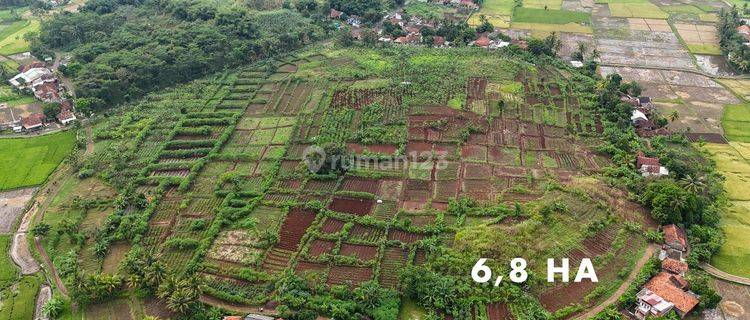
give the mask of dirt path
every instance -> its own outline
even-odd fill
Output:
[[[216,298],[211,296],[205,295],[201,295],[199,300],[203,303],[221,308],[230,311],[242,314],[247,314],[249,313],[267,315],[274,315],[276,314],[267,311],[261,312],[257,306],[249,306],[230,303]]]
[[[720,270],[707,263],[701,263],[700,266],[703,270],[715,277],[726,281],[746,286],[750,286],[750,279],[730,274],[726,272]]]
[[[600,304],[586,312],[585,314],[580,315],[575,318],[581,320],[590,319],[610,305],[614,304],[625,292],[641,270],[648,261],[658,251],[658,246],[654,244],[649,244],[642,257],[637,262],[625,281],[621,285],[609,298]]]
[[[39,296],[38,294],[36,305],[34,320],[49,320],[49,318],[43,314],[43,307],[52,297],[52,292],[50,286],[45,285],[40,288]]]
[[[63,296],[68,297],[69,295],[67,289],[59,276],[57,271],[49,257],[40,242],[38,237],[35,237],[34,240],[35,248],[39,253],[45,265],[47,265],[49,269],[50,275],[56,286],[60,292]]]

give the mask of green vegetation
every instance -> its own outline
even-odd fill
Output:
[[[36,276],[25,276],[20,279],[16,285],[3,289],[0,293],[0,300],[2,303],[0,307],[0,320],[33,319],[36,305],[36,298],[39,291],[41,280]]]
[[[738,8],[734,7],[728,10],[721,10],[717,26],[719,33],[719,43],[722,51],[727,57],[727,61],[738,70],[742,72],[746,72],[750,71],[750,48],[744,45],[746,41],[744,37],[735,29],[743,23],[739,14]]]
[[[576,23],[590,25],[590,14],[582,12],[559,10],[550,10],[520,7],[522,8],[516,8],[513,13],[513,22],[541,23],[548,24],[561,24]]]
[[[669,14],[663,11],[657,6],[649,2],[641,3],[632,3],[610,2],[609,5],[611,16],[616,17],[634,17],[641,18],[664,19],[668,18]]]
[[[75,130],[67,131],[35,137],[6,139],[0,139],[0,190],[4,190],[36,185],[40,184],[46,180],[48,176],[70,152],[75,142]]]
[[[39,31],[40,26],[40,22],[36,20],[22,20],[23,24],[12,28],[4,29],[0,32],[0,36],[5,36],[0,42],[0,54],[4,55],[17,54],[15,53],[25,52],[30,50],[30,44],[26,39],[28,34],[33,34]],[[14,33],[8,33],[12,31]]]
[[[64,70],[75,82],[79,109],[100,109],[138,97],[148,92],[194,79],[230,66],[251,62],[261,57],[296,49],[304,44],[303,38],[313,40],[322,35],[322,30],[313,25],[296,11],[282,10],[257,12],[238,4],[228,3],[217,6],[208,6],[203,2],[146,2],[136,7],[112,0],[87,2],[77,13],[56,15],[42,23],[39,36],[32,41],[32,52],[38,56],[46,56],[53,50],[71,51],[75,60]],[[76,30],[65,27],[72,25],[80,26]],[[141,39],[135,43],[133,37]]]
[[[722,122],[726,137],[731,141],[750,142],[750,105],[746,104],[740,104],[738,105],[729,105],[725,106]]]
[[[3,254],[0,258],[0,288],[6,288],[16,279],[18,275],[18,271],[17,267],[8,254]],[[12,239],[12,235],[0,235],[0,250],[5,253],[10,252],[10,248]]]

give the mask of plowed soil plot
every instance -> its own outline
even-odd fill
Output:
[[[327,218],[324,222],[322,227],[321,228],[321,232],[327,234],[336,233],[340,231],[343,227],[345,223],[345,222],[340,220],[329,218]]]
[[[711,143],[727,144],[728,143],[726,139],[723,135],[715,133],[685,133],[686,137],[692,142],[696,142],[703,141]]]
[[[335,247],[335,243],[331,241],[325,240],[315,239],[311,244],[309,250],[309,256],[316,258],[323,254],[332,252],[330,251]]]
[[[411,244],[424,238],[424,235],[395,229],[391,229],[388,234],[388,240],[398,240],[407,244]]]
[[[360,224],[355,224],[349,231],[349,239],[355,239],[362,240],[370,242],[376,242],[381,240],[385,234],[385,230],[374,227],[364,225]]]
[[[332,285],[340,285],[349,284],[356,286],[373,278],[373,272],[372,268],[351,266],[332,266],[329,275],[327,284]]]
[[[426,201],[430,197],[432,186],[430,181],[410,179],[406,181],[404,193],[404,200]]]
[[[483,78],[472,77],[467,80],[467,91],[469,99],[483,99],[484,97],[487,84],[487,80]]]
[[[435,183],[435,187],[434,200],[441,201],[447,201],[452,198],[456,198],[457,191],[459,186],[459,182],[455,180],[449,180],[447,181],[438,181]]]
[[[485,164],[470,163],[466,163],[464,170],[464,179],[477,180],[487,180],[491,178],[493,169],[491,165]]]
[[[512,316],[506,304],[501,302],[496,302],[498,303],[489,304],[487,308],[488,320],[503,320],[512,319]]]
[[[327,267],[325,264],[323,264],[312,262],[305,261],[301,261],[297,263],[295,270],[296,275],[297,274],[301,274],[305,272],[307,272],[319,274],[325,271]]]
[[[581,282],[571,282],[567,285],[561,285],[546,291],[540,296],[539,301],[546,310],[553,312],[572,304],[582,301],[583,297],[585,296],[595,288],[595,284],[588,280],[584,280]]]
[[[378,251],[378,247],[372,246],[343,243],[340,250],[340,255],[347,256],[352,256],[356,258],[361,261],[366,262],[375,259],[377,256]]]
[[[363,216],[368,215],[371,211],[374,204],[374,201],[370,199],[344,198],[339,197],[335,197],[330,205],[328,209],[339,212],[347,213],[359,216]]]
[[[417,250],[415,253],[414,264],[416,265],[420,265],[425,263],[427,259],[426,257],[426,253],[425,251],[421,249],[417,249]]]
[[[299,245],[301,239],[307,229],[312,223],[316,216],[314,212],[309,211],[299,208],[292,208],[288,213],[281,227],[279,235],[279,241],[276,247],[286,250],[296,251]]]
[[[487,161],[487,146],[469,145],[462,147],[461,154],[464,159],[470,160],[483,161]]]
[[[341,189],[344,190],[358,192],[365,192],[373,194],[377,194],[380,186],[380,181],[378,180],[357,178],[347,178],[343,181]]]
[[[381,271],[378,279],[381,285],[388,287],[395,288],[398,283],[398,271],[407,264],[408,255],[408,251],[397,247],[387,247],[385,250],[381,263]]]
[[[427,153],[431,152],[432,148],[432,143],[415,141],[410,141],[407,143],[406,150],[408,155],[410,156],[414,156],[414,155],[418,156],[423,153]]]
[[[304,188],[307,191],[323,191],[330,192],[334,192],[337,184],[337,180],[309,180],[306,184]]]
[[[488,201],[493,198],[492,191],[492,183],[488,180],[463,180],[463,193],[474,199],[478,201]]]

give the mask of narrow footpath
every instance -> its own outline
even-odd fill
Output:
[[[654,244],[649,244],[642,257],[638,260],[625,281],[621,285],[608,299],[585,313],[576,317],[575,319],[584,320],[592,318],[609,306],[617,302],[621,296],[625,293],[630,285],[635,279],[638,274],[651,257],[656,253],[659,247]]]
[[[750,286],[750,279],[739,276],[733,275],[726,272],[720,270],[707,263],[701,263],[700,266],[704,271],[717,278],[730,282],[746,286]]]

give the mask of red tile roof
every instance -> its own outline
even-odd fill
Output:
[[[478,39],[475,41],[475,45],[483,47],[485,47],[489,46],[490,42],[490,39],[486,36],[483,35]]]
[[[46,117],[41,113],[36,113],[32,114],[27,117],[23,117],[22,120],[22,126],[27,129],[32,129],[43,125],[43,121]]]
[[[640,169],[643,165],[647,165],[658,168],[660,167],[660,163],[658,158],[645,157],[645,156],[642,151],[639,151],[638,153],[636,167],[637,165],[637,169]]]
[[[666,244],[678,244],[685,248],[687,247],[687,241],[686,236],[683,230],[675,225],[673,224],[663,226],[664,239]]]
[[[434,36],[433,39],[433,44],[436,45],[444,45],[445,43],[445,38],[440,36]]]
[[[67,120],[71,120],[74,119],[74,114],[69,110],[63,110],[57,115],[57,119],[62,122]]]
[[[23,73],[31,69],[36,68],[41,68],[45,67],[45,64],[42,62],[32,62],[32,63],[25,65],[20,66],[18,67],[18,71],[21,73]]]
[[[688,267],[687,263],[670,258],[667,258],[662,261],[662,269],[671,272],[675,274],[680,274],[687,271],[689,267]]]
[[[344,12],[338,11],[332,8],[330,12],[329,18],[339,18],[342,14]]]
[[[689,313],[699,302],[698,298],[691,294],[684,291],[675,284],[678,283],[682,283],[682,277],[664,272],[660,272],[644,286],[664,299],[674,304],[676,309],[677,309],[683,314]]]

